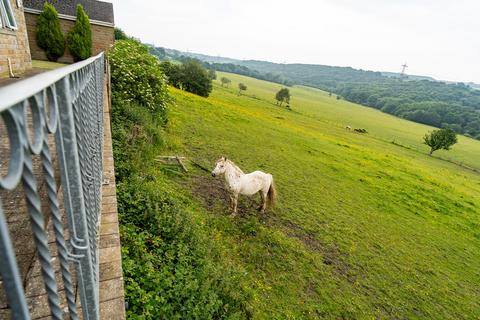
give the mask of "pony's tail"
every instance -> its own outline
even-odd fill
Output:
[[[277,198],[277,193],[276,189],[274,185],[273,176],[271,182],[267,195],[268,202],[270,207],[274,208]]]

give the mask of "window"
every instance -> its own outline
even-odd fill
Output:
[[[17,29],[17,25],[14,16],[12,8],[10,2],[10,0],[0,0],[0,27],[5,28],[13,29]]]

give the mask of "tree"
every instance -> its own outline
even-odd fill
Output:
[[[36,29],[36,41],[39,47],[45,50],[47,59],[51,61],[56,61],[64,54],[65,48],[65,39],[60,27],[60,24],[57,11],[56,11],[55,7],[47,2],[45,2],[43,9],[38,18]]]
[[[212,80],[209,75],[208,71],[203,67],[201,63],[193,59],[189,59],[182,64],[181,71],[181,84],[182,88],[186,91],[191,92],[204,97],[208,97],[212,89]]]
[[[67,44],[70,51],[75,61],[85,60],[91,56],[92,46],[92,37],[91,28],[90,24],[89,19],[82,6],[78,3],[76,11],[76,21],[74,26],[68,34]]]
[[[231,80],[225,77],[223,77],[221,78],[221,82],[222,88],[225,84],[226,86],[227,88],[228,86],[231,82]]]
[[[208,72],[209,76],[211,80],[216,80],[217,78],[217,77],[216,73],[214,69],[209,69]]]
[[[124,40],[128,39],[128,37],[125,32],[121,29],[117,27],[115,27],[114,30],[114,39],[117,40]]]
[[[242,91],[246,91],[247,90],[247,86],[245,84],[241,83],[239,83],[238,86],[239,90],[238,95],[242,95],[241,94]]]
[[[424,143],[431,148],[430,153],[431,156],[434,151],[441,149],[449,150],[451,146],[457,143],[457,139],[456,134],[453,130],[449,128],[434,130],[428,133],[424,137]]]
[[[182,75],[181,66],[177,64],[172,63],[168,61],[165,61],[161,63],[161,67],[167,79],[168,84],[169,84],[177,88],[181,88],[182,79]]]
[[[283,102],[286,102],[288,105],[290,101],[290,93],[288,88],[282,88],[276,93],[275,98],[277,100],[277,104],[281,104],[279,105],[281,106]]]

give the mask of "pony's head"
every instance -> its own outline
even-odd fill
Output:
[[[215,177],[219,175],[224,174],[226,170],[227,160],[227,158],[225,157],[221,157],[216,163],[216,165],[214,169],[211,174],[212,174],[213,177]]]

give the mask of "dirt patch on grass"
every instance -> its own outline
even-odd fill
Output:
[[[222,202],[228,205],[228,201],[229,199],[228,194],[225,189],[222,182],[218,179],[213,178],[206,175],[202,175],[196,177],[192,179],[193,193],[201,198],[205,206],[209,211],[212,210],[216,207]]]
[[[296,238],[302,242],[307,248],[313,251],[318,251],[323,252],[324,244],[316,238],[316,236],[314,233],[305,231],[305,230],[296,224],[290,221],[280,221],[281,224],[288,235]]]
[[[307,231],[298,225],[288,220],[282,220],[268,211],[264,214],[259,214],[257,211],[260,201],[257,196],[250,197],[240,196],[238,203],[238,215],[243,216],[251,214],[256,214],[261,222],[269,226],[281,229],[284,233],[301,241],[309,250],[321,253],[325,265],[331,266],[336,273],[344,277],[350,282],[355,282],[356,276],[353,272],[353,268],[347,261],[348,255],[341,251],[336,243],[328,244],[318,239],[316,233]],[[214,178],[206,174],[192,177],[192,190],[194,194],[201,199],[205,207],[210,211],[222,211],[226,214],[230,214],[230,204],[229,196],[222,179],[218,178]]]
[[[201,199],[205,207],[210,211],[214,211],[215,209],[219,209],[225,212],[225,214],[230,214],[230,199],[223,180],[222,178],[214,178],[208,175],[201,175],[192,178],[193,193]],[[246,215],[252,213],[256,213],[260,203],[257,195],[250,197],[240,195],[238,200],[237,211],[237,215]]]
[[[309,250],[318,252],[322,254],[324,264],[332,267],[335,272],[344,277],[351,283],[355,282],[357,277],[353,271],[351,264],[347,261],[348,255],[340,250],[336,243],[327,244],[319,239],[318,238],[315,233],[306,231],[298,225],[290,221],[278,219],[271,215],[269,219],[271,224],[280,227],[287,235],[295,238],[301,241]]]

